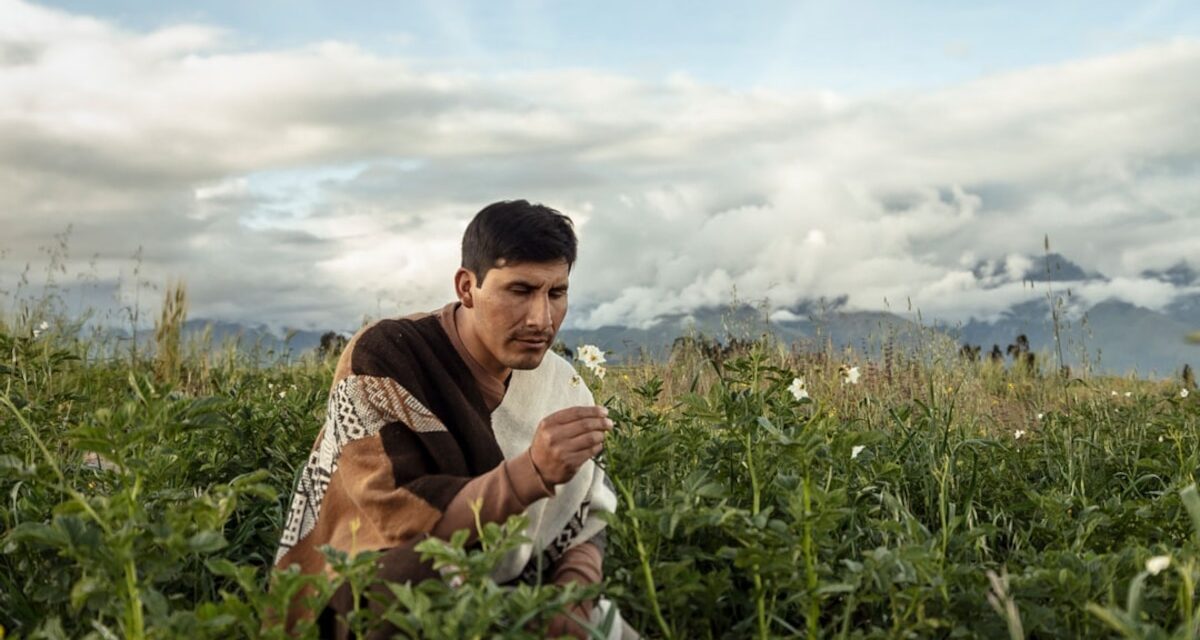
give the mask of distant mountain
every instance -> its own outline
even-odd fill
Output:
[[[281,354],[289,350],[294,354],[299,354],[316,349],[320,342],[320,336],[326,332],[321,331],[285,329],[281,332],[271,329],[266,324],[248,325],[218,320],[204,319],[193,319],[185,322],[183,333],[185,340],[197,340],[208,333],[212,347],[218,348],[227,343],[235,344],[239,349],[246,350],[254,348]],[[152,339],[152,333],[148,333],[147,337]]]
[[[1145,278],[1160,280],[1178,286],[1200,285],[1200,273],[1193,269],[1186,261],[1182,261],[1172,266],[1167,269],[1159,271],[1153,270],[1144,270],[1141,275]]]
[[[1168,317],[1186,327],[1189,332],[1200,331],[1200,272],[1191,267],[1189,263],[1182,261],[1167,269],[1158,271],[1149,270],[1141,272],[1143,277],[1159,280],[1181,288],[1190,288],[1192,292],[1179,295],[1165,307],[1164,312]]]
[[[1035,300],[1017,304],[993,321],[973,320],[957,327],[935,324],[925,327],[891,313],[871,311],[832,311],[768,323],[760,310],[747,306],[733,310],[707,309],[685,318],[673,317],[645,330],[611,326],[593,330],[562,330],[559,337],[569,348],[591,343],[609,352],[614,363],[642,357],[661,359],[667,355],[675,338],[682,335],[704,335],[726,343],[731,337],[755,337],[768,330],[784,345],[793,345],[805,350],[818,350],[830,347],[839,352],[848,347],[861,355],[878,358],[886,341],[898,348],[970,344],[980,346],[983,356],[995,345],[1003,351],[1021,335],[1027,336],[1032,350],[1042,355],[1049,369],[1056,363],[1054,329],[1047,300]],[[1110,299],[1092,307],[1081,317],[1059,320],[1064,361],[1078,372],[1085,363],[1095,372],[1119,375],[1135,372],[1142,377],[1172,377],[1186,364],[1200,366],[1200,346],[1185,344],[1184,336],[1200,327],[1200,321],[1187,321],[1169,314]],[[1191,299],[1191,305],[1200,305],[1200,295]]]
[[[1089,342],[1100,351],[1100,364],[1104,371],[1120,373],[1136,370],[1140,374],[1170,376],[1179,371],[1185,363],[1200,364],[1200,347],[1186,344],[1183,337],[1196,328],[1164,314],[1123,302],[1112,300],[1095,305],[1087,314],[1091,335]]]
[[[979,346],[985,355],[995,345],[1003,351],[1020,335],[1026,335],[1033,351],[1042,353],[1049,364],[1057,361],[1055,332],[1048,299],[1036,299],[1016,304],[993,320],[973,319],[956,327],[934,322],[924,328],[893,313],[845,310],[843,297],[828,304],[809,302],[773,312],[770,323],[761,311],[749,306],[733,309],[703,309],[686,316],[665,317],[650,329],[608,327],[592,330],[565,330],[560,336],[568,346],[592,343],[609,351],[617,361],[643,354],[657,359],[667,354],[674,339],[689,332],[724,340],[733,337],[752,337],[769,329],[781,342],[809,349],[831,346],[836,350],[851,348],[861,355],[877,356],[886,337],[897,347],[943,339]],[[1064,362],[1077,370],[1085,364],[1098,372],[1162,377],[1175,375],[1185,364],[1200,365],[1200,346],[1186,344],[1183,336],[1200,329],[1200,292],[1180,295],[1161,312],[1114,300],[1105,300],[1087,309],[1075,309],[1059,318],[1059,338]],[[1108,281],[1105,275],[1084,268],[1058,253],[1032,257],[1033,265],[1024,273],[1009,273],[1005,262],[981,262],[974,267],[975,275],[995,286],[1020,280],[1038,282],[1083,282]],[[1184,287],[1200,287],[1200,275],[1185,262],[1165,270],[1144,272],[1142,276]]]
[[[689,313],[664,316],[649,327],[606,326],[594,329],[563,329],[558,336],[569,348],[591,343],[607,351],[612,362],[628,362],[643,358],[661,360],[669,354],[672,344],[681,336],[704,336],[725,342],[732,338],[753,339],[769,331],[781,344],[805,350],[852,350],[861,356],[879,357],[886,342],[896,348],[936,346],[952,350],[961,344],[978,345],[984,355],[996,344],[1002,351],[1020,335],[1026,335],[1033,351],[1043,354],[1048,365],[1055,362],[1055,333],[1047,299],[1042,298],[1016,304],[994,319],[973,319],[953,327],[934,321],[923,325],[890,312],[848,310],[844,296],[835,299],[800,302],[787,308],[767,310],[750,305],[702,308]],[[1142,272],[1142,278],[1159,280],[1194,291],[1179,296],[1160,312],[1111,299],[1085,309],[1073,309],[1069,319],[1060,319],[1059,337],[1065,362],[1075,369],[1087,363],[1093,370],[1113,374],[1137,373],[1144,376],[1173,376],[1187,363],[1200,367],[1200,346],[1185,343],[1184,336],[1200,329],[1200,274],[1185,261],[1163,270]],[[185,323],[184,338],[194,343],[207,334],[210,349],[235,343],[241,351],[255,351],[267,361],[288,353],[294,356],[317,349],[323,330],[278,331],[263,324],[246,325],[218,320],[194,319]],[[1013,281],[1057,282],[1106,281],[1105,275],[1087,270],[1057,253],[1030,258],[1034,264],[1023,273],[1009,273],[1005,262],[978,263],[975,275],[994,286]],[[153,342],[153,331],[138,332],[138,344]]]
[[[703,308],[685,316],[677,315],[664,318],[650,329],[640,329],[612,326],[589,330],[571,329],[560,331],[559,337],[570,349],[582,344],[593,344],[607,351],[614,362],[626,362],[640,358],[663,359],[668,355],[675,340],[682,336],[709,337],[725,344],[731,339],[754,339],[768,332],[782,344],[806,350],[832,349],[839,352],[848,348],[871,357],[878,357],[886,341],[898,348],[909,347],[940,337],[943,344],[949,344],[946,334],[902,318],[892,313],[875,311],[845,311],[836,300],[832,305],[816,302],[776,311],[768,316],[764,310],[749,305]]]
[[[1086,363],[1100,371],[1113,374],[1137,373],[1146,376],[1172,376],[1185,364],[1200,364],[1200,348],[1184,343],[1184,336],[1200,327],[1200,292],[1180,295],[1161,312],[1110,299],[1086,309],[1076,309],[1059,320],[1059,332],[1064,362],[1074,368]],[[1034,351],[1042,351],[1055,360],[1056,345],[1053,320],[1048,299],[1037,299],[1014,305],[995,320],[973,319],[951,333],[967,344],[979,345],[985,354],[995,344],[1003,350],[1019,335],[1026,334]],[[1086,270],[1063,256],[1053,253],[1037,258],[1022,280],[1038,282],[1071,282],[1108,281],[1103,274]],[[1143,271],[1142,278],[1160,280],[1178,287],[1200,286],[1200,275],[1184,261],[1162,271]],[[1014,275],[995,268],[989,275],[998,283],[1015,280]]]
[[[935,346],[943,350],[962,344],[979,345],[984,355],[996,344],[1002,351],[1021,334],[1026,335],[1033,351],[1043,354],[1048,365],[1054,362],[1055,338],[1047,300],[1034,300],[1014,305],[995,320],[974,319],[957,327],[934,323],[923,325],[890,312],[856,311],[815,303],[774,311],[769,318],[764,310],[751,306],[705,308],[686,315],[672,315],[647,328],[610,326],[593,329],[563,329],[558,338],[570,348],[593,343],[608,352],[613,363],[665,359],[677,337],[692,335],[709,337],[725,343],[731,338],[753,339],[769,331],[782,344],[804,350],[852,350],[861,356],[878,358],[886,342],[898,349]],[[1149,377],[1175,376],[1185,363],[1200,367],[1200,346],[1186,344],[1182,337],[1200,328],[1200,295],[1183,298],[1161,312],[1110,299],[1088,309],[1083,318],[1060,321],[1060,334],[1065,362],[1076,369],[1086,362],[1096,371],[1112,374],[1136,373]],[[197,319],[186,322],[184,339],[198,341],[210,325],[209,348],[218,349],[231,342],[241,350],[277,357],[289,352],[295,356],[317,349],[322,331],[296,331],[286,335],[262,325],[249,326],[228,322]],[[153,341],[152,331],[139,333],[139,344]]]
[[[202,319],[193,319],[185,321],[182,332],[183,343],[190,348],[204,346],[213,351],[221,350],[227,346],[235,346],[240,353],[257,355],[260,362],[267,363],[286,355],[298,356],[317,349],[323,331],[301,330],[274,330],[264,324],[250,325],[220,320]],[[87,330],[110,350],[126,350],[134,337],[128,327],[92,327]],[[146,352],[154,347],[154,328],[142,328],[137,331],[136,338],[139,351]]]
[[[1093,306],[1077,319],[1060,319],[1060,337],[1065,362],[1075,369],[1088,362],[1096,371],[1119,375],[1134,372],[1145,377],[1168,377],[1174,375],[1187,363],[1200,365],[1200,348],[1185,344],[1183,337],[1195,328],[1168,313],[1159,312],[1116,300],[1108,300]],[[1016,305],[992,322],[973,320],[960,328],[959,336],[962,342],[981,346],[985,354],[996,344],[1003,350],[1020,334],[1026,335],[1033,350],[1042,352],[1054,362],[1055,338],[1048,300],[1035,300]]]
[[[1191,331],[1200,330],[1200,293],[1193,293],[1179,296],[1165,308],[1165,313],[1170,317],[1177,321],[1191,326]]]
[[[1049,253],[1044,255],[1030,257],[1032,264],[1025,273],[1018,274],[1009,272],[1007,263],[1002,261],[980,261],[973,267],[972,272],[978,279],[991,281],[995,284],[1013,281],[1052,282],[1106,280],[1102,274],[1087,270],[1058,253]]]
[[[1050,253],[1043,256],[1034,257],[1035,266],[1024,275],[1024,280],[1036,282],[1054,282],[1075,281],[1106,280],[1104,276],[1094,271],[1090,272],[1058,253]]]

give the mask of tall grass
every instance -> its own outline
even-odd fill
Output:
[[[156,324],[154,337],[155,341],[154,368],[159,381],[174,382],[177,378],[181,363],[181,351],[182,333],[187,315],[187,298],[185,285],[178,281],[169,285],[165,295],[159,320]]]

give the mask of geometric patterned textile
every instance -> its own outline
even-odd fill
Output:
[[[312,452],[298,480],[275,559],[276,563],[298,542],[310,533],[316,522],[324,496],[331,478],[338,467],[338,459],[344,446],[350,442],[374,435],[385,425],[398,421],[419,434],[446,430],[445,426],[409,392],[391,378],[365,375],[351,375],[339,382],[329,396],[326,418],[319,443]]]

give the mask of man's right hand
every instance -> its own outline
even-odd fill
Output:
[[[605,434],[613,428],[613,422],[607,418],[607,408],[600,406],[578,406],[561,410],[546,416],[538,425],[530,447],[531,459],[545,482],[551,486],[568,482],[585,462],[602,450]]]

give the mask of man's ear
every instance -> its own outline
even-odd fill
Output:
[[[469,309],[473,307],[473,302],[474,274],[465,268],[460,267],[455,273],[454,280],[456,294],[463,306]]]

